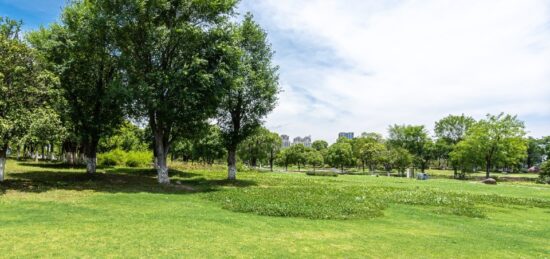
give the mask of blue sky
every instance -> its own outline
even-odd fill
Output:
[[[422,124],[432,130],[435,121],[449,114],[467,114],[479,119],[486,114],[504,112],[518,115],[525,122],[530,135],[537,136],[550,135],[550,0],[466,0],[462,1],[446,0],[370,0],[243,0],[238,11],[242,12],[251,11],[266,30],[276,52],[275,63],[280,66],[280,82],[282,89],[278,107],[266,120],[267,128],[292,137],[310,135],[315,139],[334,141],[339,131],[352,131],[358,134],[365,131],[385,133],[390,124]],[[23,20],[26,31],[56,21],[65,0],[0,0],[0,15]]]

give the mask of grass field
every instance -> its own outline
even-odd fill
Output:
[[[239,173],[237,182],[226,182],[224,167],[198,168],[177,165],[171,173],[174,185],[166,187],[157,186],[152,169],[111,168],[92,178],[85,175],[83,169],[70,169],[54,164],[17,163],[9,160],[7,167],[7,180],[0,185],[0,258],[39,257],[303,257],[310,258],[329,257],[362,258],[398,257],[405,258],[429,257],[448,258],[550,258],[550,186],[530,183],[500,183],[494,187],[473,182],[442,179],[423,181],[399,178],[358,175],[341,175],[337,177],[308,176],[297,173]]]

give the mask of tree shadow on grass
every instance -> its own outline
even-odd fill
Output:
[[[231,181],[216,179],[206,179],[199,174],[174,170],[170,170],[170,175],[173,177],[171,185],[161,185],[157,182],[155,169],[133,168],[109,168],[104,170],[104,173],[98,173],[94,175],[90,175],[83,172],[65,172],[37,171],[17,173],[10,174],[10,178],[0,184],[0,196],[9,190],[14,190],[22,192],[39,193],[57,189],[64,190],[84,191],[89,190],[97,192],[114,193],[140,193],[144,192],[148,193],[171,194],[187,194],[216,191],[223,186],[245,187],[256,185],[255,181]]]
[[[41,168],[52,169],[85,169],[86,167],[85,165],[75,164],[76,165],[71,165],[66,163],[50,162],[19,162],[18,164],[22,166],[31,167]]]

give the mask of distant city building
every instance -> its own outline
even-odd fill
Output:
[[[281,135],[282,145],[283,149],[284,148],[290,147],[291,144],[290,139],[288,135]]]
[[[312,136],[307,136],[305,137],[297,137],[293,139],[293,141],[292,145],[301,144],[305,146],[306,147],[311,147],[311,142],[312,144],[311,137]]]
[[[343,138],[352,139],[354,138],[354,133],[352,132],[341,132],[338,134],[338,138],[345,137]]]

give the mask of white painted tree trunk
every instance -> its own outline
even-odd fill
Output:
[[[4,157],[0,157],[0,182],[3,182],[4,180],[4,174],[5,170],[6,158]]]
[[[158,176],[158,180],[159,184],[170,184],[169,172],[168,171],[166,155],[163,148],[159,148],[163,150],[161,151],[157,150],[156,168]]]
[[[168,168],[165,166],[158,165],[157,170],[158,176],[158,180],[160,184],[170,184],[170,180],[168,172]]]
[[[236,175],[237,171],[236,164],[236,151],[234,150],[229,150],[228,153],[228,180],[236,180]]]
[[[236,175],[237,171],[236,165],[229,165],[228,168],[228,179],[230,180],[234,180],[236,179]]]
[[[90,174],[96,174],[97,160],[94,156],[94,158],[87,158],[87,173]]]

